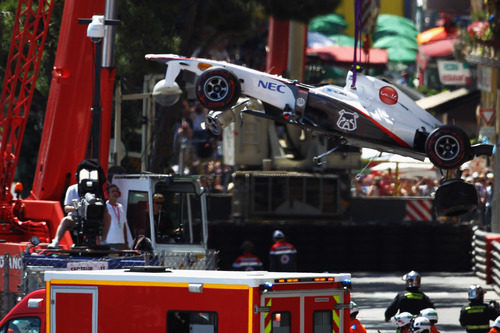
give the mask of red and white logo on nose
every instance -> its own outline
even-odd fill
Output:
[[[379,97],[382,102],[386,104],[391,105],[396,104],[398,100],[398,95],[397,91],[393,88],[389,86],[383,86],[379,91]]]

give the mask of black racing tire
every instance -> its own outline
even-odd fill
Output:
[[[473,184],[466,183],[460,179],[453,179],[445,182],[437,189],[434,200],[434,208],[437,216],[447,216],[449,217],[462,215],[473,211],[477,208],[478,200],[477,192]]]
[[[439,168],[444,169],[452,169],[460,167],[460,166],[471,158],[471,146],[467,134],[462,130],[454,126],[445,125],[435,129],[428,136],[425,143],[425,151],[430,161]]]
[[[198,99],[202,105],[211,110],[221,111],[226,110],[235,105],[241,94],[241,86],[239,81],[235,75],[230,71],[221,67],[213,67],[204,71],[198,78],[196,82],[196,94]]]

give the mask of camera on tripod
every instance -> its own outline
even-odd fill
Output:
[[[97,239],[102,235],[103,227],[103,219],[106,207],[102,190],[103,181],[103,171],[99,164],[91,160],[87,160],[79,164],[77,172],[79,200],[73,200],[73,205],[77,213],[74,230],[75,246],[80,247],[86,247],[93,248],[97,247]]]

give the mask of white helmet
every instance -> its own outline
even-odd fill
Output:
[[[496,318],[493,324],[493,327],[498,328],[500,329],[500,316]]]
[[[434,324],[438,322],[438,315],[436,310],[432,308],[427,308],[422,310],[421,310],[419,315],[426,318],[430,320],[431,324]]]
[[[273,238],[276,239],[284,239],[284,237],[285,237],[283,232],[282,231],[278,229],[279,230],[275,230],[273,234]]]
[[[411,330],[414,333],[429,333],[431,328],[431,324],[429,319],[425,317],[418,317],[413,321],[412,325]]]
[[[411,313],[407,312],[402,312],[392,317],[392,322],[396,324],[398,327],[402,327],[407,325],[410,324],[412,319],[413,319],[413,315]]]
[[[350,314],[352,315],[354,313],[359,312],[359,308],[355,302],[351,301],[350,304],[351,305],[350,308]]]

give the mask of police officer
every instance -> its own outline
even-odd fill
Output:
[[[485,292],[480,285],[470,285],[468,292],[468,296],[469,304],[462,307],[459,320],[461,325],[465,328],[468,333],[487,333],[490,329],[490,320],[495,320],[500,314],[494,303],[491,305],[484,303],[484,296]]]
[[[297,252],[295,246],[285,241],[285,237],[284,233],[280,230],[274,230],[273,237],[274,243],[271,248],[269,253],[270,263],[270,271],[279,272],[293,272],[297,271],[296,256]]]
[[[388,307],[385,312],[385,322],[389,321],[392,316],[399,312],[408,312],[414,315],[418,315],[420,311],[426,308],[434,308],[434,305],[426,294],[420,291],[420,285],[421,277],[419,273],[414,271],[411,271],[403,276],[403,280],[405,280],[406,286],[406,290],[398,293],[391,304]]]

